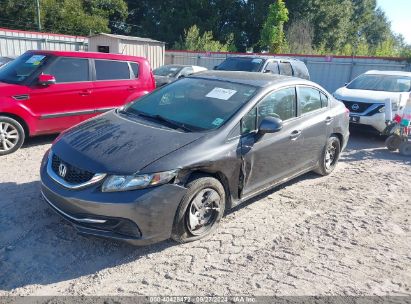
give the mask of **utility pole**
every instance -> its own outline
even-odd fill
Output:
[[[37,16],[37,20],[38,30],[40,31],[42,30],[41,25],[41,21],[40,6],[40,0],[36,0]]]

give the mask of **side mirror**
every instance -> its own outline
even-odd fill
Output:
[[[263,72],[266,73],[271,73],[271,70],[267,69]]]
[[[43,86],[48,86],[56,83],[56,80],[54,76],[53,75],[45,74],[41,74],[38,79],[38,83]]]
[[[271,133],[275,133],[280,131],[283,127],[283,122],[280,118],[272,117],[265,117],[261,122],[259,126],[258,133],[263,135],[264,134]]]
[[[187,76],[183,74],[179,76],[178,75],[178,79],[185,78]]]
[[[343,85],[346,87],[349,83],[347,82]]]
[[[218,66],[219,65],[217,65],[213,67],[213,70],[217,70]]]

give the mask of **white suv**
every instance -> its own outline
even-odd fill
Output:
[[[361,75],[345,86],[339,89],[333,94],[335,98],[343,102],[350,111],[350,122],[355,124],[368,125],[381,132],[386,128],[386,108],[385,110],[386,100],[391,100],[392,108],[392,117],[396,114],[401,114],[410,95],[411,89],[411,72],[389,71],[369,71]]]

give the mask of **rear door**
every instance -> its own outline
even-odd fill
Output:
[[[298,109],[301,121],[302,136],[304,141],[302,147],[302,152],[304,163],[303,165],[308,167],[316,164],[324,148],[330,132],[330,125],[332,122],[332,118],[328,110],[328,99],[324,93],[314,87],[306,86],[297,86],[298,104]]]
[[[95,112],[92,96],[93,92],[93,85],[91,79],[90,63],[87,58],[59,57],[43,71],[43,73],[53,75],[56,79],[56,83],[48,86],[42,86],[35,84],[31,87],[30,98],[26,103],[28,108],[32,111],[37,120],[36,129],[36,134],[59,132],[80,122],[93,116]]]
[[[133,68],[128,61],[123,61],[99,59],[93,59],[95,72],[94,79],[94,98],[97,111],[101,113],[117,107],[123,106],[126,102],[130,101],[129,98],[139,89],[138,84],[138,63],[133,63]]]

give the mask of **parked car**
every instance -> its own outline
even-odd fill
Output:
[[[386,128],[385,103],[385,99],[391,99],[392,103],[393,116],[401,112],[405,106],[411,90],[411,72],[389,71],[369,71],[361,75],[345,86],[339,89],[333,94],[335,98],[343,102],[350,111],[350,122],[363,127],[369,126],[381,133]]]
[[[173,64],[169,65],[165,65],[153,70],[154,75],[156,83],[156,88],[172,82],[180,78],[186,77],[192,74],[207,70],[207,68],[191,65],[182,65]]]
[[[0,155],[10,154],[20,148],[26,137],[44,134],[58,133],[82,121],[109,110],[123,105],[151,91],[155,88],[154,78],[148,62],[145,58],[112,54],[79,52],[29,51],[10,63],[0,70]]]
[[[241,71],[256,72],[276,74],[297,77],[309,80],[310,78],[309,72],[307,67],[304,62],[297,59],[293,58],[262,56],[237,56],[233,57],[229,57],[213,69],[215,70],[234,71]]]
[[[158,89],[121,109],[114,110],[65,131],[54,143],[43,159],[40,170],[43,196],[51,207],[75,226],[80,233],[124,240],[140,246],[171,238],[179,242],[198,240],[214,230],[226,210],[270,188],[311,170],[325,176],[333,171],[348,140],[348,110],[317,84],[302,79],[254,73],[210,71],[184,78]]]
[[[8,63],[14,60],[14,58],[10,57],[0,57],[0,67],[2,67]]]

